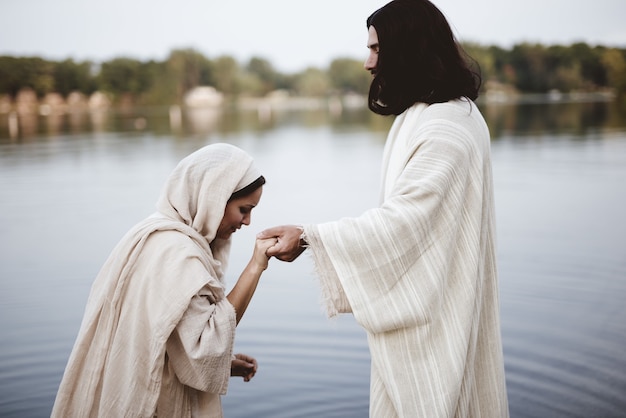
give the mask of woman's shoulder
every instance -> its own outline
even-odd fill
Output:
[[[166,229],[164,230],[158,230],[151,233],[147,238],[145,244],[147,248],[158,249],[163,252],[174,250],[178,252],[194,253],[195,252],[201,253],[202,249],[198,245],[190,236],[174,229]]]

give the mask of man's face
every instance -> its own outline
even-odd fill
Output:
[[[376,31],[373,25],[371,25],[368,30],[368,36],[367,47],[369,50],[369,54],[364,64],[364,68],[368,71],[373,75],[376,73],[376,69],[378,60],[379,48],[378,36]]]

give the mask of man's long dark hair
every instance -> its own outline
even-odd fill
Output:
[[[383,115],[398,115],[417,102],[430,104],[443,102],[464,97],[473,100],[477,99],[481,81],[478,67],[475,71],[470,67],[469,60],[456,40],[446,19],[439,9],[427,0],[394,0],[376,11],[367,20],[367,27],[374,26],[378,36],[379,52],[376,71],[369,92],[369,107],[373,112]]]

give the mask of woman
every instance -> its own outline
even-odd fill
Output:
[[[226,393],[229,376],[242,376],[246,382],[255,375],[257,365],[254,359],[245,355],[233,355],[235,329],[253,295],[260,277],[269,264],[265,252],[276,240],[257,240],[251,260],[230,292],[226,296],[224,278],[233,233],[243,225],[249,225],[251,212],[259,202],[265,181],[247,154],[235,146],[224,144],[213,144],[200,149],[181,161],[167,180],[157,204],[158,212],[133,227],[114,249],[94,282],[78,337],[66,368],[52,413],[52,417],[151,417],[222,416],[220,395]]]

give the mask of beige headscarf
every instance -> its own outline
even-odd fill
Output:
[[[163,189],[157,204],[157,211],[165,217],[185,224],[204,237],[211,245],[215,259],[222,264],[222,272],[226,267],[227,258],[230,248],[230,240],[215,240],[216,233],[222,219],[227,201],[233,193],[240,190],[254,181],[261,175],[250,156],[240,149],[232,145],[221,143],[206,146],[183,159],[172,172]]]
[[[260,174],[253,164],[252,158],[239,148],[226,144],[213,144],[204,147],[182,160],[167,180],[157,204],[158,213],[139,223],[126,234],[114,249],[102,268],[93,284],[80,330],[62,380],[52,414],[53,417],[83,417],[103,415],[148,416],[154,412],[161,384],[166,341],[186,310],[191,298],[204,286],[208,285],[217,301],[224,298],[223,277],[231,241],[214,239],[227,202],[233,192],[253,182]],[[189,237],[186,247],[166,254],[154,254],[155,267],[148,271],[137,271],[137,261],[148,238],[157,231],[177,231]],[[197,263],[190,267],[186,260],[189,251],[202,263],[204,274],[197,274]],[[172,273],[172,266],[180,266]]]

